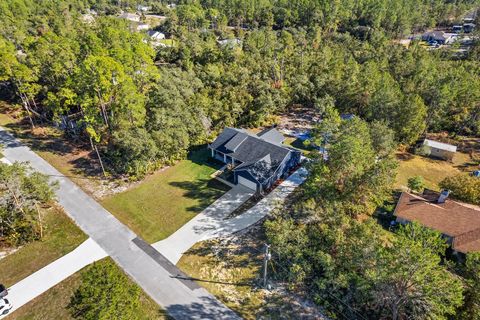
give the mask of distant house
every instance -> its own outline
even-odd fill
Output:
[[[147,33],[153,41],[154,40],[162,40],[166,38],[164,33],[163,33],[159,31],[150,30],[152,31],[148,31]]]
[[[443,45],[444,44],[450,44],[454,42],[457,36],[457,34],[451,33],[447,33],[443,31],[433,31],[425,33],[422,36],[422,40],[428,42],[435,41],[439,44]]]
[[[136,29],[138,30],[136,31],[140,31],[147,30],[151,27],[150,26],[149,24],[139,24]]]
[[[142,12],[147,12],[151,10],[151,7],[143,5],[138,5],[137,7],[137,11]]]
[[[454,251],[463,253],[476,252],[480,251],[480,208],[475,206],[458,202],[448,199],[448,192],[437,193],[430,190],[426,190],[422,195],[415,195],[404,191],[401,195],[394,212],[397,222],[404,223],[415,221],[427,227],[441,232]]]
[[[340,117],[342,120],[351,120],[355,118],[355,115],[353,114],[341,114]]]
[[[119,18],[128,20],[134,22],[139,22],[140,20],[140,15],[133,13],[129,13],[125,12],[120,15]]]
[[[282,134],[273,128],[263,131],[256,135],[252,134],[245,130],[233,128],[225,128],[222,132],[209,146],[212,157],[220,161],[233,167],[233,183],[243,185],[257,192],[262,192],[272,187],[277,180],[286,177],[291,169],[298,165],[302,154],[298,151],[282,145],[284,139]]]
[[[452,161],[455,154],[457,150],[456,146],[436,141],[428,139],[424,139],[421,149],[423,155],[430,156],[437,158],[444,159],[442,160]]]
[[[224,47],[233,48],[239,46],[241,46],[242,42],[240,39],[236,38],[231,38],[233,39],[228,39],[218,40],[217,42],[220,46]]]

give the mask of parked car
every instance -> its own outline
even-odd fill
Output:
[[[12,308],[12,306],[10,302],[5,298],[1,298],[0,301],[0,315],[4,315],[8,314],[8,313]]]

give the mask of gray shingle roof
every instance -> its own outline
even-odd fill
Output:
[[[285,139],[285,137],[279,132],[274,128],[270,128],[264,130],[257,134],[257,136],[266,141],[277,144],[281,144]]]
[[[223,153],[237,160],[243,162],[234,170],[246,170],[260,182],[269,177],[278,167],[289,154],[292,150],[285,146],[267,141],[257,136],[242,130],[233,128],[226,128],[209,147]]]
[[[248,136],[248,134],[240,132],[235,135],[224,145],[226,149],[235,152],[236,150]]]

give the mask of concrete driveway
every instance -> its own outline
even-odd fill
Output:
[[[190,248],[196,243],[210,238],[217,230],[223,226],[226,217],[250,198],[254,193],[252,190],[241,185],[236,185],[203,211],[196,216],[166,239],[155,243],[152,246],[164,255],[171,263],[176,264],[180,259],[184,252]]]
[[[283,203],[288,196],[301,184],[305,181],[308,173],[305,168],[300,168],[291,175],[271,192],[250,209],[240,215],[229,219],[225,219],[228,215],[246,201],[253,195],[253,191],[240,185],[236,186],[168,238],[151,245],[160,252],[175,265],[184,253],[196,243],[202,241],[218,237],[224,237],[244,229],[264,218],[269,213]]]

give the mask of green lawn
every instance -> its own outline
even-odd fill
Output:
[[[124,192],[108,197],[101,204],[135,232],[151,243],[158,241],[167,237],[183,225],[222,195],[229,188],[209,176],[220,167],[216,164],[209,162],[210,151],[205,148],[190,153],[188,159],[181,161],[175,165],[148,177],[139,184]]]
[[[471,170],[470,164],[471,160],[468,154],[458,152],[455,156],[453,162],[438,160],[411,154],[409,153],[398,153],[399,165],[398,174],[396,180],[396,187],[401,189],[406,188],[407,184],[408,178],[419,175],[423,177],[427,188],[435,190],[440,190],[438,185],[444,178],[458,174],[462,172]]]
[[[71,251],[84,241],[87,237],[65,214],[61,209],[55,208],[51,208],[44,211],[45,231],[43,239],[28,244],[24,246],[17,251],[0,260],[1,282],[8,287],[12,285]]]
[[[15,319],[20,320],[37,320],[56,319],[69,320],[73,319],[69,313],[67,307],[70,301],[72,295],[81,282],[80,274],[90,267],[87,267],[71,276],[16,311],[6,319],[11,320]],[[168,319],[165,314],[155,302],[141,290],[140,304],[138,317],[143,320],[155,320]],[[103,260],[99,263],[113,263],[110,258],[106,258],[106,260]],[[123,272],[120,268],[116,267],[118,272]]]
[[[306,156],[316,149],[306,146],[303,143],[303,141],[297,138],[291,137],[286,137],[286,138],[283,144],[285,145],[299,150]]]

